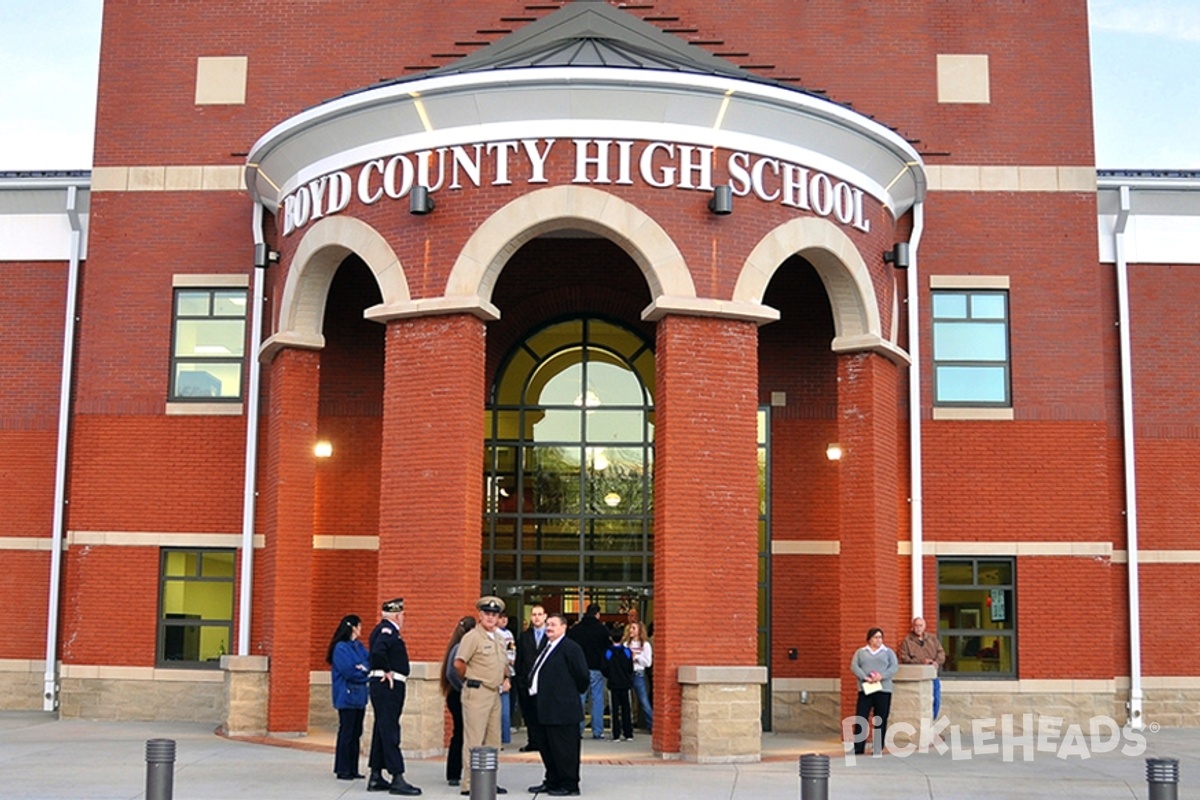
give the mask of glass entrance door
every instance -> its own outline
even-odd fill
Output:
[[[644,617],[652,586],[653,518],[653,403],[654,355],[648,343],[636,333],[613,322],[588,318],[557,322],[533,332],[510,353],[499,371],[488,406],[483,529],[483,587],[522,600],[517,606],[539,601],[549,610],[574,614],[591,602],[599,602],[607,618],[629,613],[631,609]]]

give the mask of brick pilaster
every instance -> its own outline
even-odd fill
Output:
[[[658,323],[656,359],[657,377],[655,457],[655,619],[654,748],[664,753],[680,752],[682,689],[676,677],[680,666],[753,666],[757,664],[757,496],[756,427],[757,395],[757,331],[754,323],[670,315]],[[720,609],[721,648],[712,647],[711,611]]]
[[[858,687],[847,665],[854,650],[866,644],[866,631],[877,626],[884,629],[886,643],[892,647],[901,633],[893,629],[899,610],[899,573],[897,560],[898,496],[897,454],[898,428],[897,390],[899,377],[897,365],[876,354],[857,353],[840,357],[838,366],[839,394],[839,439],[845,451],[839,467],[841,636],[842,715],[853,715]]]
[[[307,732],[309,704],[308,676],[313,645],[311,631],[313,504],[316,468],[313,450],[317,435],[320,353],[308,350],[286,349],[277,354],[270,367],[270,394],[267,427],[267,486],[263,494],[264,547],[256,562],[256,583],[262,594],[255,606],[259,610],[250,655],[270,655],[268,731],[283,733]]]
[[[406,601],[405,639],[413,661],[440,661],[453,621],[472,610],[480,591],[485,330],[483,322],[469,315],[446,315],[389,321],[386,342],[379,532],[378,591],[381,596],[403,596]]]

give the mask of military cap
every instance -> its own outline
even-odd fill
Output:
[[[382,605],[382,611],[388,613],[393,613],[402,612],[404,609],[404,598],[396,598],[384,602]]]
[[[504,612],[505,608],[505,603],[501,598],[494,596],[484,596],[479,599],[476,604],[477,609],[485,612],[500,613]]]

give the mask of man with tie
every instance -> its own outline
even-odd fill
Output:
[[[547,641],[545,634],[546,613],[542,605],[536,605],[531,608],[529,627],[517,638],[513,682],[513,692],[516,696],[527,728],[528,743],[519,749],[523,752],[540,752],[540,737],[541,729],[536,720],[536,706],[528,692],[527,680],[537,656],[543,649]]]
[[[578,696],[591,684],[588,663],[581,647],[566,636],[567,624],[562,614],[555,613],[548,616],[546,623],[546,645],[536,659],[528,677],[527,693],[536,705],[536,716],[542,731],[540,754],[545,768],[545,776],[542,784],[528,788],[533,793],[545,792],[549,796],[578,796],[580,792],[580,742],[579,727],[583,720],[583,710]]]

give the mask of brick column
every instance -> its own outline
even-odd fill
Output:
[[[485,325],[473,316],[462,314],[390,320],[386,340],[377,586],[381,598],[404,596],[406,608],[404,635],[412,662],[440,663],[452,625],[461,615],[472,613],[480,591],[482,487],[485,386]],[[438,669],[414,668],[404,718],[403,750],[413,753],[440,752],[444,746],[441,703],[429,704],[422,699],[437,695]],[[424,708],[435,708],[436,722],[417,718]]]
[[[270,391],[267,427],[267,477],[262,500],[264,548],[256,560],[256,581],[261,593],[257,599],[252,654],[266,653],[270,659],[267,725],[269,732],[300,733],[307,732],[309,709],[308,677],[314,651],[311,632],[313,505],[315,474],[314,446],[317,434],[320,353],[307,350],[283,349],[270,365]]]
[[[845,451],[839,465],[840,547],[841,645],[839,653],[842,717],[853,715],[858,687],[848,665],[853,652],[866,644],[866,633],[871,626],[884,628],[886,644],[893,647],[901,632],[894,629],[895,621],[904,614],[899,605],[899,571],[897,551],[899,487],[898,434],[900,422],[897,407],[898,367],[878,354],[856,353],[839,358],[839,440]]]
[[[666,753],[681,753],[681,690],[679,668],[706,666],[747,667],[757,666],[757,478],[756,433],[757,391],[757,328],[751,322],[669,315],[658,323],[656,361],[655,495],[654,722],[654,749]],[[720,609],[721,623],[715,632],[709,622],[713,609]]]

